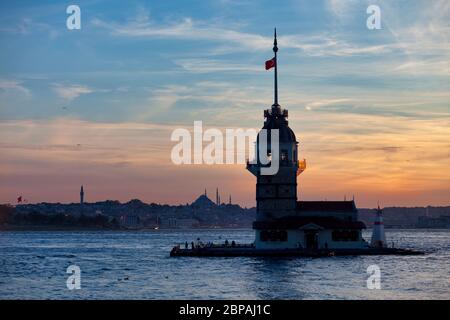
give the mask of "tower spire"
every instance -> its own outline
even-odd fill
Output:
[[[278,101],[278,92],[277,73],[277,65],[278,67],[277,58],[277,54],[278,50],[277,43],[277,38],[276,27],[274,30],[274,44],[273,51],[275,55],[275,61],[274,80],[274,102],[273,106],[275,107],[279,106]]]

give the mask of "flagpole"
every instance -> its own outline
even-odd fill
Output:
[[[274,34],[274,45],[273,49],[275,56],[275,61],[274,80],[274,106],[278,106],[278,92],[277,73],[277,65],[278,67],[277,58],[277,53],[278,49],[277,44],[277,38],[276,29],[275,27]]]

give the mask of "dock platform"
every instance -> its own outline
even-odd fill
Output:
[[[179,257],[183,256],[196,257],[321,257],[344,256],[373,255],[423,255],[424,252],[409,249],[393,248],[377,248],[355,249],[279,249],[257,249],[254,247],[249,245],[237,247],[225,246],[202,247],[190,249],[183,249],[177,246],[172,249],[170,253],[170,257]]]

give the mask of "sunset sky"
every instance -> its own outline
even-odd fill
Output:
[[[17,1],[0,2],[0,203],[14,203],[20,194],[29,202],[77,202],[80,186],[84,184],[86,201],[140,199],[144,201],[175,204],[191,202],[207,188],[212,199],[217,186],[224,201],[231,194],[234,202],[247,206],[255,206],[255,178],[241,165],[173,165],[170,158],[172,146],[171,133],[176,128],[192,129],[194,121],[201,120],[205,128],[260,128],[263,123],[263,111],[273,103],[273,71],[264,71],[264,61],[272,58],[273,27],[277,26],[279,53],[279,103],[289,111],[289,124],[300,142],[300,157],[307,159],[308,168],[299,178],[298,198],[308,200],[340,200],[354,196],[359,207],[394,206],[450,205],[450,1],[366,1],[362,0],[292,1],[221,0],[217,1],[73,1]],[[367,8],[371,3],[381,7],[381,31],[366,28]],[[81,7],[81,30],[68,30],[66,8],[71,3]]]

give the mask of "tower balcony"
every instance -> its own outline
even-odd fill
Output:
[[[298,160],[297,165],[297,176],[301,174],[305,169],[306,171],[306,159],[301,159],[303,160]]]
[[[278,166],[281,170],[282,168],[295,170],[296,168],[297,176],[302,172],[304,171],[306,167],[306,163],[304,159],[299,161],[293,161],[286,159],[287,160],[280,159],[279,166]],[[247,158],[246,165],[246,169],[256,176],[260,176],[261,168],[268,168],[272,166],[272,162],[270,161],[269,163],[265,164],[259,163],[261,162],[255,163],[251,163]]]
[[[250,163],[249,159],[247,159],[246,164],[246,169],[251,172],[254,176],[258,176],[260,172],[260,167],[262,167],[258,164]]]
[[[264,118],[279,117],[288,118],[288,111],[287,109],[283,109],[278,105],[276,106],[272,106],[272,109],[268,109],[264,110]]]

